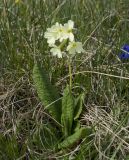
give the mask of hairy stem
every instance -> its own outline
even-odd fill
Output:
[[[69,84],[71,90],[72,87],[72,70],[71,63],[71,59],[70,57],[68,62],[69,70],[69,76],[70,80],[69,78]]]

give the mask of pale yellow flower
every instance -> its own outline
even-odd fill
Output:
[[[74,22],[71,20],[69,20],[67,24],[66,22],[62,28],[63,30],[60,36],[60,41],[62,41],[66,39],[70,39],[68,40],[72,41],[74,40],[74,36],[72,32],[72,31],[74,27]]]
[[[53,56],[57,56],[58,58],[62,58],[62,53],[59,47],[57,46],[53,46],[55,47],[51,48],[50,52],[51,52]]]
[[[50,28],[48,28],[44,35],[45,39],[46,38],[49,45],[49,46],[53,46],[54,45],[56,40],[60,39],[61,35],[62,31],[63,33],[63,28],[62,24],[59,24],[58,22]]]
[[[68,50],[69,54],[74,55],[75,53],[79,53],[84,52],[84,50],[82,46],[82,43],[81,42],[77,42],[73,41],[74,42],[69,42],[69,45],[67,47],[67,52]]]
[[[48,28],[44,35],[44,36],[47,40],[48,43],[50,47],[54,45],[57,39],[58,40],[61,42],[64,40],[68,39],[71,41],[75,40],[74,39],[74,36],[72,32],[72,30],[74,26],[74,22],[70,20],[69,19],[68,23],[64,24],[64,27],[63,25],[58,23],[58,22],[50,28]]]

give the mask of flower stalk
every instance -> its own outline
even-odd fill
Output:
[[[67,38],[66,40],[62,40],[64,41],[59,45],[59,47],[62,51],[67,42]]]
[[[70,91],[72,88],[72,70],[71,63],[71,59],[70,56],[68,61],[69,71],[69,81]]]

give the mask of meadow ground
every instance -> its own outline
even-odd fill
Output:
[[[1,60],[0,67],[0,160],[32,160],[55,159],[63,160],[67,159],[86,160],[129,160],[129,60],[120,60],[118,56],[121,47],[125,44],[129,44],[129,0],[20,0],[16,2],[13,0],[0,0],[0,56]],[[48,124],[50,117],[41,104],[35,89],[32,77],[32,71],[35,60],[39,60],[48,72],[52,84],[56,85],[61,95],[65,86],[68,81],[68,69],[64,59],[58,59],[50,55],[48,46],[44,34],[47,28],[56,22],[65,23],[71,18],[75,23],[76,38],[84,44],[85,53],[76,56],[73,61],[73,71],[74,75],[73,80],[74,88],[74,94],[77,94],[82,88],[86,95],[83,112],[80,118],[81,125],[85,127],[89,126],[93,128],[92,134],[84,139],[68,150],[54,150],[49,143],[51,136],[41,128],[44,126],[49,130]]]

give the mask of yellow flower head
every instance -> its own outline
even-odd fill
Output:
[[[53,56],[57,56],[58,58],[62,58],[64,54],[65,56],[66,54],[65,55],[66,50],[69,54],[66,55],[70,56],[68,55],[75,55],[75,53],[80,53],[84,51],[83,46],[82,48],[82,43],[80,42],[75,42],[74,39],[74,34],[72,32],[74,28],[74,22],[71,20],[68,21],[68,22],[63,25],[58,23],[58,22],[50,28],[48,28],[44,35],[44,36],[47,40],[47,42],[50,48],[51,47],[52,47],[50,51],[51,52]],[[68,47],[67,45],[68,42]]]
[[[75,53],[79,53],[84,52],[84,50],[82,46],[82,43],[81,42],[77,42],[73,41],[74,42],[69,42],[69,45],[67,47],[67,52],[68,50],[69,54],[74,55]]]
[[[60,42],[61,42],[66,39],[70,39],[68,40],[72,41],[74,40],[74,36],[72,32],[73,26],[74,26],[74,22],[70,20],[69,19],[68,23],[67,23],[63,25],[58,23],[58,22],[50,28],[48,28],[44,35],[45,39],[46,38],[49,45],[49,46],[53,46],[58,39]]]

